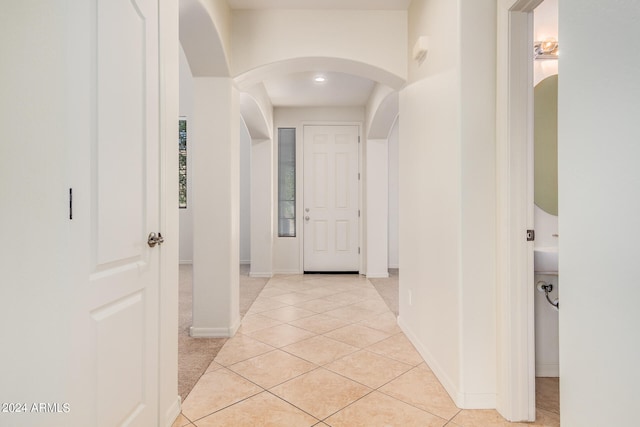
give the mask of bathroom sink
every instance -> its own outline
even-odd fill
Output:
[[[534,269],[535,273],[540,274],[551,274],[558,275],[558,247],[534,247]]]

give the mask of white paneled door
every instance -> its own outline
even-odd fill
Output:
[[[359,127],[354,125],[340,125],[338,126],[304,126],[304,205],[302,214],[304,226],[304,272],[333,271],[359,271],[359,151],[358,147]]]
[[[89,287],[86,310],[91,333],[87,341],[94,372],[95,405],[94,426],[157,426],[158,372],[159,261],[161,246],[148,244],[149,233],[159,233],[160,213],[158,31],[158,0],[111,0],[96,2],[95,39],[95,97],[92,103],[95,120],[95,128],[91,144],[91,166],[89,171],[91,200],[88,226],[90,230]]]

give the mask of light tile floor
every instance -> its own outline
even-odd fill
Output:
[[[457,408],[433,373],[398,327],[394,315],[368,280],[356,275],[298,275],[294,276],[278,276],[270,280],[248,311],[236,336],[229,339],[183,403],[182,412],[173,427],[256,426],[290,427],[319,426],[346,427],[367,426],[440,427],[559,426],[559,411],[553,395],[558,385],[544,380],[539,386],[543,393],[544,408],[537,408],[537,423],[507,423],[495,410],[461,410]]]

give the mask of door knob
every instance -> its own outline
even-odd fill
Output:
[[[164,241],[164,239],[160,232],[156,236],[156,232],[151,232],[148,237],[148,242],[149,247],[153,248],[157,245],[161,245]]]

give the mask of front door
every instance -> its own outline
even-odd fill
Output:
[[[88,170],[89,194],[87,211],[89,232],[88,283],[84,309],[89,323],[88,354],[93,366],[94,412],[94,426],[157,426],[158,409],[159,273],[160,245],[152,247],[148,244],[149,233],[159,233],[160,201],[158,26],[158,0],[110,0],[97,2],[95,12],[95,54],[94,97],[90,104],[96,122],[91,141],[91,164]]]
[[[359,272],[359,127],[352,125],[339,126],[304,126],[304,209],[303,213],[304,229],[304,272],[330,272]]]

